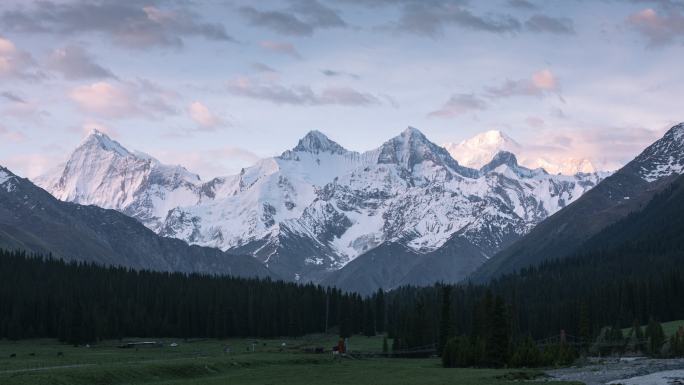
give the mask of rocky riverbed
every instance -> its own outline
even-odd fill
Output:
[[[553,380],[576,381],[589,385],[621,384],[628,385],[684,385],[684,359],[654,359],[638,357],[626,358],[589,359],[584,365],[546,371]]]

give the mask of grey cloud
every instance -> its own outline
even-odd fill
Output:
[[[360,76],[356,74],[342,71],[338,71],[330,69],[324,69],[320,72],[324,75],[328,77],[347,77],[358,80]]]
[[[107,0],[101,1],[92,1],[80,0],[73,2],[42,1],[31,7],[22,7],[3,12],[0,16],[0,24],[4,30],[22,33],[42,33],[70,35],[93,32],[101,33],[111,38],[115,43],[128,48],[146,48],[154,46],[179,47],[183,45],[183,39],[189,37],[202,37],[210,40],[223,41],[235,41],[226,32],[222,24],[203,22],[198,15],[184,8],[162,9],[147,3],[141,5],[135,2]]]
[[[429,117],[450,118],[465,114],[470,112],[488,109],[488,105],[485,100],[476,95],[471,93],[472,94],[453,94],[450,98],[440,109],[433,111],[428,114]]]
[[[469,29],[497,33],[518,32],[521,28],[521,23],[516,19],[508,15],[489,15],[484,17],[473,14],[470,10],[458,5],[428,2],[426,3],[411,3],[406,5],[403,9],[402,14],[397,24],[396,29],[400,31],[404,31],[433,37],[441,35],[445,26],[454,25]]]
[[[18,95],[10,91],[4,91],[0,93],[0,95],[5,99],[15,103],[25,104],[28,102],[22,98]]]
[[[560,18],[552,17],[540,14],[532,16],[525,24],[526,28],[531,31],[535,32],[559,34],[573,34],[575,33],[573,21],[571,19],[562,17]]]
[[[338,12],[322,4],[315,0],[295,0],[291,8],[292,11],[300,15],[311,25],[314,27],[322,28],[343,27],[347,26],[347,24],[340,16]]]
[[[242,7],[240,11],[250,22],[252,25],[271,29],[278,32],[290,35],[301,36],[308,36],[312,35],[314,30],[312,26],[300,20],[295,16],[286,12],[276,11],[260,11],[252,7]]]
[[[240,12],[252,25],[269,29],[281,33],[294,36],[311,36],[316,29],[325,28],[345,27],[347,24],[342,19],[336,11],[322,4],[315,0],[295,0],[289,8],[280,10],[259,10],[250,6],[245,6],[240,8]]]
[[[519,95],[528,96],[541,96],[544,94],[544,90],[532,86],[528,80],[511,80],[509,79],[499,86],[489,87],[486,89],[489,96],[493,98],[505,98]]]
[[[527,10],[533,10],[538,8],[538,6],[529,1],[525,0],[508,0],[508,5],[515,8]]]
[[[52,53],[48,62],[48,67],[59,72],[66,78],[71,80],[101,78],[116,78],[116,76],[109,70],[96,63],[89,53],[85,51],[82,47],[74,45],[70,45],[63,48],[57,49]]]
[[[249,79],[241,79],[228,85],[228,90],[233,94],[245,97],[267,101],[278,104],[303,105],[333,105],[356,106],[368,106],[380,104],[380,100],[375,96],[369,93],[361,92],[348,87],[328,87],[317,93],[308,86],[287,86],[276,83],[266,83],[254,82]]]
[[[258,72],[267,72],[274,73],[278,71],[275,69],[263,63],[257,62],[255,62],[250,65],[252,69],[253,69]]]

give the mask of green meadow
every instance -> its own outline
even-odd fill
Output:
[[[121,348],[122,343],[134,341],[108,341],[88,347],[84,346],[75,347],[61,344],[53,340],[0,341],[0,385],[104,385],[127,384],[258,384],[262,385],[327,384],[389,385],[416,384],[458,384],[463,385],[508,384],[516,380],[534,378],[541,373],[533,371],[477,369],[443,369],[438,358],[412,359],[384,358],[338,358],[328,352],[337,339],[331,336],[310,336],[297,339],[254,340],[250,339],[206,340],[147,340],[159,342],[164,346],[152,346]],[[382,337],[358,337],[351,338],[350,346],[353,351],[380,352],[382,348]],[[306,353],[306,351],[318,347],[325,347],[325,354]]]

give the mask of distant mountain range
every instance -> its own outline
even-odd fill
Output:
[[[592,173],[598,171],[594,164],[588,158],[560,158],[547,156],[540,156],[500,131],[491,130],[462,141],[458,143],[447,143],[443,145],[454,158],[462,165],[473,168],[480,168],[486,164],[500,151],[506,151],[516,154],[523,165],[533,168],[543,168],[548,172],[554,174],[574,175],[578,173]]]
[[[127,149],[101,132],[94,131],[79,145],[62,167],[35,181],[60,200],[117,210],[136,219],[160,236],[182,239],[191,244],[218,248],[234,255],[251,255],[273,274],[286,280],[313,281],[366,292],[380,288],[389,289],[402,284],[418,284],[462,280],[497,252],[526,234],[540,222],[577,199],[601,181],[607,173],[578,173],[574,175],[552,175],[541,169],[529,169],[518,164],[516,156],[512,152],[500,151],[478,169],[463,166],[444,148],[431,142],[416,128],[408,128],[376,149],[363,153],[348,151],[318,131],[310,132],[293,148],[276,157],[264,159],[235,175],[204,181],[181,166],[167,166],[148,155]]]

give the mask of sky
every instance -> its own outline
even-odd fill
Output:
[[[205,178],[234,173],[263,157],[276,155],[292,147],[310,130],[320,130],[349,150],[363,151],[375,148],[410,125],[418,128],[436,143],[457,142],[487,130],[499,129],[527,147],[551,157],[589,158],[601,169],[615,169],[631,159],[674,124],[683,120],[684,62],[684,0],[308,0],[252,1],[110,0],[0,1],[0,164],[25,177],[36,177],[64,160],[90,130],[98,128],[130,149],[143,151],[169,164],[181,164]]]

